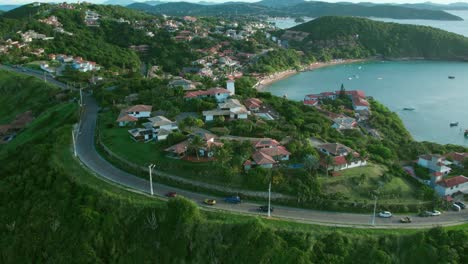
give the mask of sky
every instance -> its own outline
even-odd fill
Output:
[[[364,2],[385,3],[420,3],[428,0],[320,0],[326,2]],[[0,0],[0,5],[7,5],[24,4],[34,2],[30,0]],[[463,2],[463,0],[431,0],[431,2],[444,4],[456,2]],[[201,0],[162,0],[165,2],[178,2],[182,1],[191,2],[198,2]],[[87,0],[87,2],[100,3],[106,2],[108,0]],[[260,0],[231,0],[229,1],[246,2],[257,2]],[[66,0],[43,0],[37,2],[62,2]],[[226,2],[226,0],[204,0],[211,2]],[[134,2],[145,2],[145,0],[137,0]],[[76,1],[67,0],[67,2],[71,3]]]

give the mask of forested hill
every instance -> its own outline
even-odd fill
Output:
[[[401,58],[405,57],[433,59],[468,60],[468,38],[457,34],[425,26],[407,25],[392,23],[379,22],[363,18],[341,17],[323,17],[289,29],[281,38],[289,40],[290,46],[305,51],[318,52],[325,57],[347,58],[366,57],[380,55],[389,58]],[[295,35],[294,31],[305,32],[301,36]]]
[[[154,6],[143,3],[137,3],[127,6],[130,8],[147,11],[151,13],[178,16],[190,15],[195,16],[215,16],[238,15],[258,15],[281,16],[302,16],[317,17],[331,15],[373,17],[381,17],[399,19],[420,19],[443,20],[463,20],[459,17],[440,10],[430,10],[388,5],[372,5],[370,6],[362,4],[342,3],[312,2],[301,2],[294,4],[286,4],[282,5],[273,1],[263,1],[256,3],[230,2],[221,4],[205,5],[182,2],[161,4]]]

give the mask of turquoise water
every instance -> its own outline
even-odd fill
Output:
[[[430,26],[463,35],[468,37],[468,10],[461,11],[446,11],[458,16],[464,19],[464,21],[449,21],[427,20],[403,20],[380,18],[371,18],[378,21],[391,22],[406,24],[410,24]],[[298,24],[294,22],[294,19],[290,18],[286,18],[284,19],[270,20],[271,22],[275,22],[276,26],[283,29],[292,27]]]
[[[305,94],[339,90],[342,82],[347,90],[358,89],[365,91],[368,96],[372,96],[400,116],[407,128],[416,140],[425,140],[445,144],[449,143],[468,146],[468,139],[464,138],[462,130],[468,129],[468,63],[458,62],[444,62],[412,61],[410,62],[372,62],[333,66],[299,74],[275,83],[268,87],[267,91],[280,96],[286,94],[291,100],[302,100]],[[460,122],[459,127],[449,127],[450,122]],[[415,111],[403,111],[403,107],[414,107]],[[454,75],[456,79],[448,79],[448,75]]]

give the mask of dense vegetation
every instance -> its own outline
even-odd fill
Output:
[[[464,227],[451,230],[437,228],[427,231],[413,231],[408,234],[364,231],[288,224],[226,214],[201,212],[192,202],[177,197],[166,204],[137,194],[120,190],[93,177],[70,156],[70,134],[71,124],[77,121],[76,106],[58,102],[47,109],[42,109],[34,123],[10,144],[0,148],[0,247],[0,263],[50,262],[59,263],[107,263],[146,262],[169,263],[374,263],[438,263],[466,263],[468,259],[468,234]],[[40,81],[32,79],[28,82],[36,86],[38,90],[47,94],[55,89],[38,85]],[[42,98],[37,98],[36,104],[49,104]],[[26,83],[16,90],[27,89]],[[6,80],[18,77],[2,76]]]
[[[333,3],[309,1],[310,2],[299,2],[295,4],[280,4],[282,5],[265,3],[244,3],[238,2],[208,5],[196,4],[183,2],[173,3],[167,3],[154,6],[143,3],[135,3],[128,6],[130,8],[147,11],[152,13],[179,16],[189,15],[202,16],[217,16],[258,15],[281,16],[302,16],[317,17],[331,15],[339,15],[373,17],[383,17],[399,19],[421,19],[444,20],[462,20],[459,17],[440,10],[430,10],[409,8],[400,6],[382,5],[369,6],[360,4],[342,3]]]
[[[327,53],[333,57],[337,58],[356,57],[366,57],[370,55],[379,55],[390,58],[414,57],[432,59],[452,59],[463,60],[468,59],[468,38],[441,30],[425,26],[407,25],[379,22],[363,18],[341,17],[324,17],[299,25],[290,29],[294,31],[300,31],[310,33],[306,38],[301,41],[291,41],[291,46],[305,50],[313,51],[320,54]]]

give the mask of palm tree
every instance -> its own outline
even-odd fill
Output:
[[[198,161],[199,159],[199,152],[200,148],[202,148],[205,144],[205,143],[200,136],[196,135],[195,135],[190,142],[189,147],[189,148],[191,151],[195,151],[197,158]]]
[[[332,166],[332,168],[335,164],[335,161],[333,157],[329,155],[327,155],[325,156],[326,170],[327,176],[329,176],[329,167]]]

